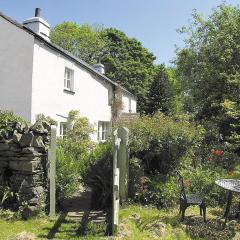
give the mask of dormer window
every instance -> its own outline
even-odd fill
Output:
[[[64,80],[64,89],[68,90],[69,91],[73,91],[74,89],[73,90],[74,82],[74,72],[73,70],[66,67],[65,69]]]

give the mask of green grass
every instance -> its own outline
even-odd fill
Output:
[[[104,237],[106,227],[106,223],[92,223],[92,222],[85,226],[81,225],[81,221],[63,214],[55,219],[50,219],[46,217],[37,218],[26,221],[0,219],[0,240],[14,240],[17,234],[23,232],[34,233],[37,239],[62,239],[66,240],[71,239],[81,239],[92,240],[103,239],[134,240],[160,239],[165,240],[190,240],[194,239],[201,240],[221,240],[240,239],[240,224],[233,220],[229,222],[224,229],[223,220],[219,219],[224,210],[215,208],[208,208],[207,213],[207,223],[203,223],[203,219],[199,214],[199,209],[197,208],[191,207],[187,209],[185,221],[183,223],[179,222],[178,210],[174,208],[167,211],[159,210],[149,207],[143,207],[132,205],[124,207],[120,211],[120,219],[119,232],[117,238],[109,237]],[[82,229],[85,228],[84,233],[88,235],[83,234]]]
[[[31,219],[33,220],[23,221],[14,221],[10,220],[8,221],[4,220],[0,220],[0,225],[1,233],[0,238],[1,240],[14,239],[17,233],[24,232],[22,231],[34,233],[35,235],[42,234],[47,234],[48,228],[53,224],[50,220],[44,219]]]
[[[221,240],[240,239],[240,224],[235,221],[230,221],[225,228],[223,222],[220,218],[224,210],[215,208],[213,209],[208,208],[207,213],[207,223],[203,223],[203,218],[199,214],[199,208],[195,207],[191,207],[187,209],[185,221],[181,223],[179,220],[178,212],[177,208],[166,211],[148,207],[130,206],[120,211],[120,227],[119,235],[120,239],[129,239],[143,240],[148,239],[177,240],[189,240],[193,239],[204,240]]]
[[[80,219],[74,219],[63,214],[56,218],[52,219],[45,217],[41,217],[28,220],[27,221],[15,220],[0,219],[0,240],[12,240],[16,239],[16,235],[23,232],[29,233],[35,235],[36,239],[62,239],[66,240],[71,239],[80,239],[93,240],[104,239],[102,236],[104,235],[106,228],[106,223],[89,223],[85,228],[86,235],[81,232],[83,228]]]

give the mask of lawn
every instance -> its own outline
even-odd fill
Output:
[[[122,239],[136,239],[140,240],[151,239],[174,240],[184,240],[199,239],[214,240],[216,239],[221,240],[240,239],[240,226],[237,222],[233,220],[228,223],[226,227],[223,226],[223,222],[220,218],[223,212],[223,209],[213,208],[207,209],[207,223],[203,223],[203,218],[199,214],[199,208],[195,207],[188,208],[186,212],[186,220],[182,223],[179,222],[178,209],[174,208],[167,211],[152,209],[154,208],[142,208],[138,206],[132,206],[121,210],[120,215],[119,238]]]
[[[0,229],[1,233],[0,236],[0,240],[21,240],[44,239],[84,239],[89,240],[93,239],[95,240],[100,239],[104,232],[106,226],[102,224],[98,224],[90,223],[87,227],[88,236],[84,236],[81,232],[82,227],[81,223],[78,219],[74,219],[63,214],[55,218],[51,219],[45,217],[41,217],[25,221],[16,220],[10,220],[0,219]],[[19,236],[24,235],[24,238]]]
[[[240,239],[240,225],[234,220],[230,221],[225,228],[223,225],[223,220],[219,219],[223,211],[224,210],[216,208],[209,208],[207,211],[207,223],[203,223],[203,219],[199,214],[199,209],[192,207],[187,210],[186,218],[183,223],[179,223],[178,210],[174,208],[167,211],[159,210],[148,207],[143,207],[131,205],[123,208],[120,211],[120,219],[119,232],[117,237],[103,237],[106,228],[105,224],[89,223],[86,229],[87,236],[81,233],[82,226],[79,220],[62,214],[55,219],[49,219],[45,217],[38,218],[25,221],[19,221],[0,219],[0,226],[1,234],[0,239],[4,240],[11,239],[27,240],[36,239],[94,239],[112,239],[123,240],[127,239],[132,240],[158,239],[169,240],[189,240],[194,239],[219,240]],[[24,232],[29,234],[29,238],[16,238],[17,235]]]

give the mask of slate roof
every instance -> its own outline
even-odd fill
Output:
[[[136,96],[127,90],[117,83],[113,81],[93,68],[93,67],[84,61],[79,58],[78,58],[69,52],[54,44],[49,41],[46,40],[42,37],[30,29],[26,27],[18,22],[7,16],[0,11],[0,16],[9,22],[27,32],[32,35],[41,42],[48,47],[60,53],[66,57],[74,61],[90,72],[94,74],[100,78],[100,79],[109,83],[115,86],[115,87],[119,87],[125,92],[135,97],[136,99]]]

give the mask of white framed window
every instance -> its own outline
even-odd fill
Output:
[[[66,134],[67,130],[67,123],[65,122],[60,122],[59,136],[63,138]]]
[[[109,135],[110,131],[110,122],[104,121],[99,121],[98,124],[98,141],[105,141]]]
[[[71,91],[75,90],[74,89],[74,71],[72,69],[65,67],[64,82],[64,89]]]

